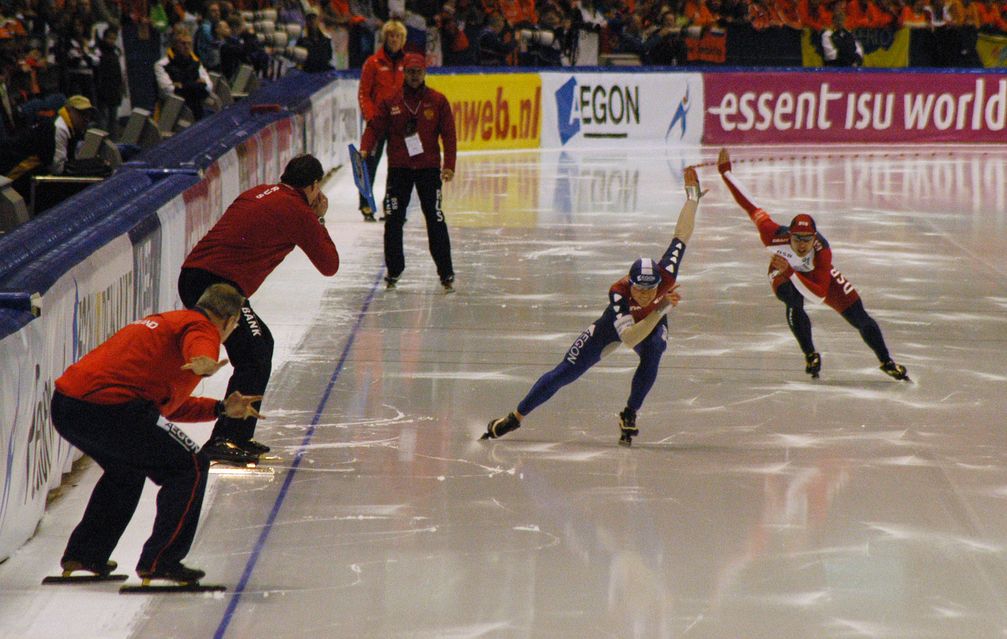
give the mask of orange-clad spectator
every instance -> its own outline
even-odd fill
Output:
[[[383,44],[382,48],[366,60],[363,66],[359,84],[358,99],[362,116],[367,124],[377,116],[380,103],[384,100],[395,96],[401,89],[404,78],[403,67],[404,47],[408,31],[400,20],[388,20],[381,29]],[[366,162],[372,185],[384,147],[384,138],[377,141]],[[365,198],[361,196],[359,200],[359,209],[365,221],[375,221],[374,214]]]
[[[706,27],[714,26],[720,17],[713,12],[708,8],[706,0],[686,0],[683,10],[684,17],[687,18],[691,26]]]
[[[1001,13],[1001,3],[997,0],[991,0],[988,2],[982,2],[978,1],[972,3],[978,12],[981,26],[986,28],[990,28],[1002,31],[1007,31],[1007,23]]]
[[[755,30],[763,30],[773,26],[773,17],[770,8],[761,0],[752,0],[749,5],[748,10],[748,21]]]
[[[894,24],[896,16],[882,8],[873,0],[848,0],[846,7],[846,26],[850,29],[862,28],[871,29],[884,28]]]
[[[780,23],[785,26],[796,29],[802,29],[801,19],[798,10],[798,6],[796,0],[776,0],[775,5],[775,9]]]
[[[511,26],[515,26],[521,23],[525,23],[538,24],[538,15],[536,11],[534,0],[497,0],[495,3],[497,11],[502,14]]]
[[[903,5],[899,18],[899,23],[903,26],[913,28],[924,28],[930,26],[929,14],[925,10],[926,0],[916,0],[910,4]]]
[[[833,13],[825,4],[823,0],[799,0],[798,5],[798,12],[803,26],[815,31],[819,31],[831,28],[833,21]]]

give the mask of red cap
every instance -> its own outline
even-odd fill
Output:
[[[426,63],[425,56],[417,53],[407,53],[403,59],[403,68],[419,68],[426,69]]]
[[[814,220],[809,214],[799,214],[792,219],[789,226],[790,234],[816,234],[816,225]]]

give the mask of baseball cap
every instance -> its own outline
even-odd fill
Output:
[[[816,224],[813,218],[807,214],[799,214],[791,220],[789,227],[791,234],[816,234]]]
[[[94,113],[96,110],[89,99],[82,95],[74,95],[67,98],[65,105],[74,109],[82,113]]]
[[[646,289],[656,288],[662,281],[658,265],[650,258],[639,257],[632,265],[629,271],[629,279],[631,284],[639,288]]]
[[[403,59],[403,68],[419,68],[426,69],[426,61],[423,55],[416,53],[407,53]]]

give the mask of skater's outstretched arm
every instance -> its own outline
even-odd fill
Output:
[[[731,162],[729,154],[726,148],[722,148],[719,154],[717,163],[718,169],[725,183],[735,200],[749,215],[753,221],[757,224],[756,213],[762,210],[748,191],[733,175]]]
[[[683,244],[688,244],[695,227],[695,219],[699,201],[707,192],[701,190],[699,179],[695,169],[689,166],[685,171],[683,176],[687,198],[679,214],[675,229],[675,237],[679,238]]]
[[[699,201],[707,192],[701,189],[697,173],[694,168],[688,167],[683,174],[687,198],[679,214],[674,233],[674,238],[659,261],[659,264],[673,275],[677,276],[678,270],[685,247],[691,238],[695,227],[695,219]]]

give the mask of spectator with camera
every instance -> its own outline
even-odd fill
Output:
[[[565,18],[554,8],[544,9],[539,25],[535,28],[518,30],[516,34],[519,44],[519,65],[524,66],[551,67],[561,66],[564,52],[570,52],[572,37],[576,36],[576,31],[573,27],[573,21],[569,18]],[[575,16],[579,19],[581,14],[576,11]]]
[[[644,62],[647,64],[667,66],[676,66],[685,64],[687,60],[687,50],[682,35],[682,29],[678,25],[678,16],[668,9],[660,16],[660,25],[650,36],[644,44]]]
[[[449,1],[444,3],[440,11],[435,17],[435,23],[440,33],[443,56],[443,66],[465,66],[471,64],[471,51],[470,43],[465,31],[461,29],[456,16],[455,2]]]
[[[498,13],[494,13],[489,16],[479,36],[477,43],[477,62],[479,66],[510,66],[509,58],[517,47],[517,43],[503,16]]]

